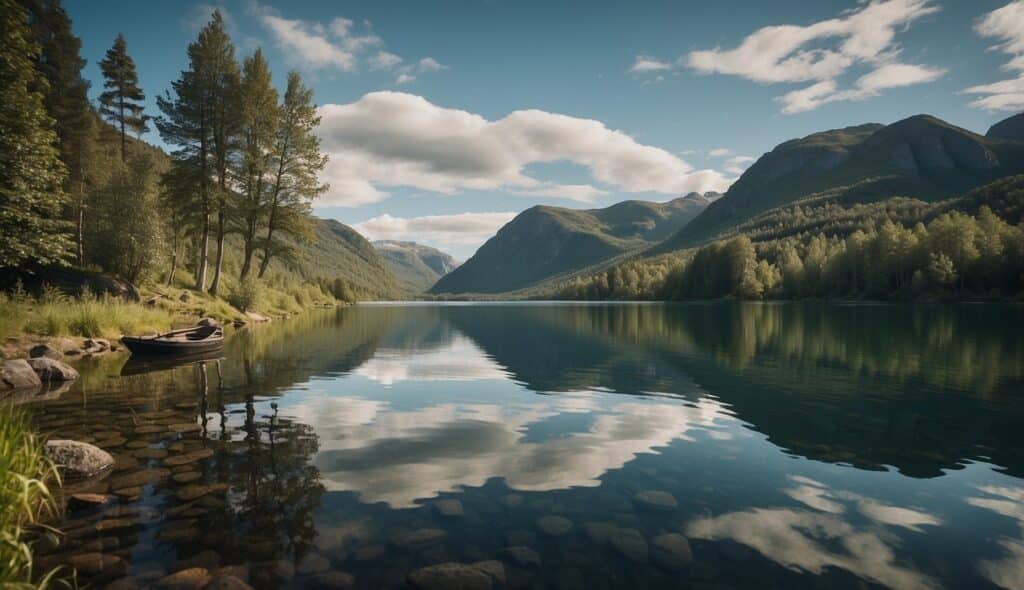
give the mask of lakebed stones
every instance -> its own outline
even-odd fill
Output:
[[[674,496],[664,491],[650,490],[646,490],[638,493],[632,498],[637,507],[653,511],[668,512],[675,510],[678,504]]]
[[[79,379],[79,372],[62,361],[44,357],[35,358],[29,359],[28,363],[44,383],[70,381]]]
[[[400,533],[395,535],[391,538],[391,542],[396,548],[403,549],[415,549],[425,547],[441,541],[447,536],[446,532],[440,529],[420,529],[409,532]]]
[[[498,587],[504,586],[507,581],[507,577],[504,565],[500,561],[494,560],[472,562],[471,567],[484,573],[490,577],[494,585]]]
[[[84,553],[73,555],[68,559],[68,563],[78,572],[84,575],[93,576],[104,574],[116,576],[125,574],[126,569],[126,565],[122,558],[115,555],[94,552],[92,553]]]
[[[50,440],[45,444],[44,453],[61,471],[65,477],[73,479],[93,477],[110,469],[114,464],[114,458],[107,452],[91,444],[70,440]]]
[[[508,561],[518,566],[526,568],[533,568],[540,567],[541,563],[541,556],[534,550],[524,546],[507,547],[501,550],[500,555]]]
[[[236,576],[228,574],[220,574],[213,577],[209,583],[204,588],[204,590],[252,590],[251,586]],[[320,586],[322,587],[329,588],[329,586]]]
[[[574,527],[573,523],[569,519],[559,516],[549,515],[539,518],[535,523],[539,531],[544,534],[553,537],[563,536],[571,532]]]
[[[459,518],[464,516],[464,509],[462,503],[456,499],[442,499],[433,503],[433,508],[437,514],[443,517],[452,518]]]
[[[197,590],[206,586],[211,580],[211,575],[207,569],[197,567],[183,570],[160,579],[154,584],[154,588],[161,590]]]
[[[109,503],[112,499],[108,494],[85,493],[77,493],[70,496],[67,501],[67,508],[72,511],[89,509],[99,507]]]
[[[152,469],[145,469],[123,475],[119,475],[111,479],[111,488],[117,490],[156,483],[170,476],[170,471],[162,468],[154,468]]]
[[[33,388],[39,388],[42,384],[41,380],[32,367],[29,362],[23,359],[17,359],[13,360],[5,360],[0,371],[0,391],[10,391]]]
[[[470,565],[453,562],[448,562],[422,568],[411,572],[406,579],[410,585],[419,590],[491,590],[494,586],[490,575]]]
[[[181,500],[187,502],[198,499],[211,494],[215,494],[224,492],[230,487],[226,484],[219,483],[215,484],[188,484],[177,491],[177,497]]]
[[[344,572],[336,571],[330,571],[312,575],[309,580],[314,587],[326,590],[349,590],[354,586],[355,580],[352,575]]]
[[[618,529],[615,534],[609,538],[609,542],[616,551],[634,563],[647,563],[649,554],[647,542],[641,533],[635,529]]]
[[[676,533],[671,533],[658,536],[651,540],[650,549],[651,560],[658,566],[670,571],[681,569],[690,564],[694,560],[688,540],[683,535]]]
[[[175,467],[189,464],[212,457],[214,455],[214,451],[210,449],[201,449],[189,452],[167,458],[164,462],[164,465],[168,467]]]

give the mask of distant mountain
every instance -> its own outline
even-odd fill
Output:
[[[700,194],[692,193],[668,202],[626,201],[602,209],[580,210],[546,206],[536,206],[523,212],[504,226],[463,265],[438,281],[429,292],[434,293],[498,293],[520,289],[561,274],[576,271],[626,253],[642,250],[672,235],[706,209],[719,195],[715,193]]]
[[[662,252],[699,245],[761,213],[816,193],[831,190],[845,190],[844,200],[870,202],[894,196],[904,196],[933,201],[959,194],[1003,177],[1024,172],[1024,144],[1020,115],[993,126],[988,136],[982,136],[927,115],[917,115],[889,125],[869,124],[828,131],[785,142],[763,156],[740,177],[723,196],[679,232],[652,252]]]
[[[413,242],[385,240],[373,242],[373,245],[386,262],[391,272],[407,291],[414,293],[423,293],[439,280],[461,264],[448,254],[437,249]]]
[[[296,242],[294,260],[287,266],[309,280],[332,281],[339,278],[346,282],[360,299],[391,299],[401,296],[403,290],[383,258],[369,241],[354,229],[336,220],[314,218],[314,236],[310,242]],[[270,267],[285,264],[274,261]]]

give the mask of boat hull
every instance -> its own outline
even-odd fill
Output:
[[[135,355],[180,355],[214,351],[219,350],[223,345],[223,338],[213,338],[197,341],[181,341],[137,338],[131,337],[122,337],[122,343]]]

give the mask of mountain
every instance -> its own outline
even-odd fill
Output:
[[[387,264],[371,243],[354,229],[336,220],[313,218],[314,234],[309,242],[297,241],[293,246],[295,250],[294,260],[288,263],[273,261],[271,267],[295,272],[308,280],[331,283],[337,279],[343,280],[359,299],[391,299],[401,296],[403,289],[389,269]]]
[[[459,262],[448,254],[434,248],[413,242],[384,240],[373,242],[373,246],[383,258],[391,272],[408,292],[419,293],[426,291],[442,277],[459,266]]]
[[[763,156],[740,177],[723,196],[680,231],[651,252],[664,252],[698,245],[763,212],[813,194],[831,190],[843,190],[846,202],[869,202],[894,196],[904,196],[930,201],[943,199],[1007,176],[1024,172],[1024,144],[1021,140],[1021,122],[1015,117],[994,126],[987,136],[982,136],[927,115],[917,115],[889,125],[869,124],[828,131],[785,142]]]
[[[1015,141],[1024,141],[1024,112],[997,123],[990,127],[985,136],[988,138],[1014,140]]]
[[[668,202],[626,201],[602,209],[580,210],[546,206],[536,206],[526,210],[504,226],[464,264],[439,280],[429,292],[434,293],[498,293],[520,289],[564,273],[575,271],[629,252],[645,249],[673,234],[701,213],[718,195],[692,193]]]

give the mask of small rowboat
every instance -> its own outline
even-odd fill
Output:
[[[133,354],[142,355],[173,355],[190,354],[215,350],[221,348],[223,344],[223,329],[217,326],[197,326],[172,331],[149,337],[122,337],[121,341]]]

